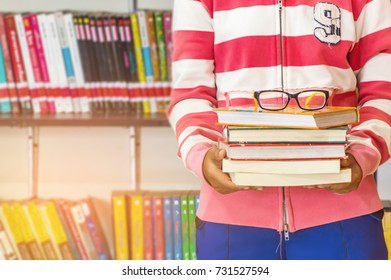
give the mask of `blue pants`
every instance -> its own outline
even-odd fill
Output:
[[[289,240],[285,240],[284,235],[272,229],[221,224],[197,220],[196,242],[197,246],[197,258],[201,260],[213,259],[215,260],[236,259],[240,260],[249,259],[255,260],[259,259],[268,260],[286,259],[291,260],[333,260],[352,259],[359,260],[380,259],[387,260],[388,254],[383,232],[382,223],[383,210],[371,214],[297,231],[289,234]]]

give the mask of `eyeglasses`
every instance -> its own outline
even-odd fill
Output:
[[[325,106],[329,96],[329,92],[326,90],[305,90],[295,93],[290,93],[280,90],[262,90],[253,92],[253,97],[256,101],[261,109],[265,110],[276,111],[285,109],[288,105],[296,105],[303,110],[311,111],[323,109]],[[292,98],[297,103],[290,104]]]

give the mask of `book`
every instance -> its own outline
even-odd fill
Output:
[[[18,259],[17,253],[10,235],[10,229],[6,227],[2,220],[3,220],[1,213],[0,214],[0,252],[2,253],[4,261],[5,260],[14,260]]]
[[[196,222],[195,224],[196,216],[196,208],[195,193],[190,192],[188,195],[188,205],[189,213],[188,211],[189,225],[189,256],[190,260],[197,260],[196,249]]]
[[[187,194],[182,194],[180,197],[181,207],[181,211],[182,231],[182,254],[183,260],[190,260],[190,238],[189,233],[190,229],[189,220],[189,213],[188,198]]]
[[[296,143],[274,144],[231,144],[227,143],[223,138],[218,141],[219,148],[226,150],[226,157],[232,159],[240,159],[244,160],[253,159],[273,160],[280,159],[330,159],[343,158],[345,155],[345,144],[328,144],[318,143],[300,144]]]
[[[48,231],[50,238],[55,245],[55,249],[60,259],[69,260],[80,259],[80,255],[77,249],[73,239],[61,211],[58,211],[56,204],[56,200],[43,200],[36,204],[41,214],[44,223]]]
[[[345,168],[341,169],[339,173],[316,174],[281,174],[259,173],[238,172],[230,173],[229,174],[233,183],[237,185],[246,186],[257,186],[261,187],[286,186],[305,186],[325,184],[346,183],[351,181],[351,168]]]
[[[45,223],[44,218],[42,214],[39,209],[35,200],[25,201],[22,206],[25,212],[27,218],[33,230],[36,239],[45,256],[45,259],[52,260],[60,259],[58,255],[50,238],[49,231],[49,226]]]
[[[140,194],[134,194],[136,193],[130,195],[130,223],[131,245],[131,260],[144,260],[144,235],[143,212],[143,196]]]
[[[5,16],[5,27],[7,35],[7,41],[9,45],[9,49],[11,60],[14,80],[17,96],[20,103],[20,108],[22,113],[30,113],[33,111],[32,107],[31,98],[28,86],[26,71],[22,56],[21,46],[19,41],[17,29],[14,14],[10,14]],[[10,75],[6,74],[8,79],[12,77],[11,72]]]
[[[115,259],[120,260],[129,260],[129,252],[130,246],[128,238],[128,233],[129,229],[128,222],[128,211],[127,200],[126,196],[124,192],[114,192],[112,195],[112,211],[113,219],[114,239]]]
[[[7,32],[5,16],[2,13],[0,16],[0,37],[1,51],[2,51],[5,70],[5,74],[8,92],[9,99],[11,107],[11,113],[20,113],[20,106],[17,94],[14,74],[12,66],[11,55],[9,47],[10,43],[7,38]]]
[[[156,260],[164,260],[165,258],[165,253],[164,230],[164,216],[163,201],[163,197],[160,195],[154,195],[153,200],[153,216],[154,230],[154,255]]]
[[[165,253],[165,259],[168,260],[173,260],[174,258],[174,242],[173,237],[174,239],[173,230],[173,225],[172,204],[172,200],[171,195],[166,195],[163,197],[164,221],[164,231]]]
[[[382,220],[384,234],[385,240],[388,250],[388,259],[391,260],[391,201],[389,200],[384,200],[386,201],[382,201],[384,206],[384,216]]]
[[[98,259],[103,260],[107,260],[111,259],[107,241],[102,228],[101,223],[97,214],[95,205],[94,204],[94,199],[91,197],[80,200],[80,205],[86,220],[91,238],[96,250],[98,254]]]
[[[219,125],[255,126],[265,127],[294,128],[307,128],[318,129],[353,124],[359,122],[359,113],[356,107],[351,107],[327,106],[320,110],[316,111],[304,111],[297,107],[290,106],[283,110],[279,111],[254,111],[255,107],[253,106],[246,106],[240,107],[230,106],[232,107],[217,108],[213,109],[217,116]]]
[[[143,196],[143,208],[144,230],[144,259],[147,260],[153,260],[154,258],[154,251],[153,244],[154,246],[153,233],[153,218],[152,195],[148,194],[147,194]]]
[[[11,101],[8,88],[7,74],[7,70],[6,59],[10,60],[8,59],[10,58],[5,56],[8,55],[8,45],[5,31],[4,20],[4,16],[0,12],[0,113],[11,113],[12,110]]]
[[[306,129],[284,128],[271,128],[253,127],[231,126],[227,126],[226,131],[226,138],[228,143],[301,143],[345,143],[348,126],[341,126],[324,129]]]
[[[303,160],[236,160],[232,159],[224,158],[222,162],[222,171],[226,173],[237,172],[259,173],[282,174],[302,174],[325,173],[338,173],[340,170],[340,159],[327,159],[313,160],[309,159]]]
[[[174,194],[172,197],[173,219],[174,229],[173,227],[174,243],[174,259],[177,260],[182,260],[183,256],[182,251],[182,231],[181,210],[181,205],[180,198],[179,194]]]

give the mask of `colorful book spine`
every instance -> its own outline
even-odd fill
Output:
[[[188,197],[188,207],[189,211],[188,213],[189,223],[188,221],[189,229],[189,250],[190,258],[191,260],[195,260],[197,259],[196,252],[196,226],[195,222],[196,218],[196,206],[195,195],[193,194],[189,194]]]
[[[61,259],[67,260],[80,259],[80,255],[75,245],[66,225],[66,221],[62,215],[61,211],[58,210],[54,201],[47,201],[38,206],[43,218],[46,225],[49,230],[52,241],[56,246],[58,253],[61,257]]]
[[[164,260],[165,258],[165,250],[164,245],[165,247],[164,236],[164,216],[163,201],[163,197],[158,195],[156,195],[153,199],[154,224],[154,245],[155,259],[158,260]]]
[[[173,225],[172,204],[172,200],[171,196],[164,196],[163,198],[164,220],[164,228],[165,250],[165,259],[168,260],[173,260],[174,258],[174,246]]]
[[[169,81],[166,85],[166,89],[165,91],[167,95],[166,96],[166,102],[168,102],[170,97],[169,95],[170,93],[170,84],[172,80],[172,53],[173,49],[172,38],[172,12],[170,11],[166,11],[164,12],[163,13],[163,22],[165,41],[166,59],[167,63],[168,81]]]
[[[18,257],[10,236],[9,232],[5,225],[3,224],[1,216],[0,217],[0,252],[2,253],[4,261],[5,260],[16,260]]]
[[[23,62],[21,48],[19,41],[18,36],[14,14],[9,15],[5,16],[5,24],[7,36],[7,40],[9,45],[10,54],[12,65],[13,66],[9,68],[13,70],[15,86],[19,102],[20,102],[20,108],[23,113],[30,113],[33,111],[32,106],[30,93],[29,92],[25,66]],[[7,78],[10,79],[13,75],[7,75]],[[9,82],[12,83],[12,81]]]
[[[144,235],[143,212],[143,199],[142,195],[135,194],[130,196],[130,218],[131,232],[130,230],[131,236],[131,260],[144,260]]]
[[[49,81],[49,75],[48,71],[47,64],[43,47],[42,37],[40,32],[37,14],[32,13],[24,17],[24,22],[26,34],[29,38],[31,32],[31,38],[27,40],[28,47],[33,69],[35,84],[38,88],[39,103],[40,105],[41,113],[49,113],[51,108],[50,109],[47,96],[47,92]]]
[[[181,209],[181,205],[180,196],[175,194],[172,198],[173,215],[174,231],[173,229],[174,241],[174,259],[177,260],[182,260],[183,258],[182,245],[182,230]]]
[[[113,194],[112,199],[113,222],[114,226],[114,239],[115,255],[115,259],[120,260],[129,260],[129,252],[130,246],[128,238],[128,214],[127,203],[126,199],[125,194]]]
[[[106,260],[110,259],[110,255],[109,255],[105,237],[103,233],[102,229],[94,208],[93,202],[91,198],[87,199],[89,200],[85,199],[81,200],[80,205],[84,215],[93,243],[98,254],[99,260]]]
[[[2,105],[2,112],[10,113],[19,113],[20,111],[19,101],[17,95],[14,77],[13,71],[12,67],[11,56],[9,49],[9,43],[7,37],[7,30],[5,26],[6,23],[4,14],[0,14],[0,40],[1,50],[0,57],[2,54],[2,60],[4,65],[4,69],[5,81],[7,88],[7,96],[4,100],[9,100],[10,111],[8,108],[7,101],[1,103]],[[5,93],[2,93],[2,96],[5,96]],[[1,90],[5,92],[2,88]]]
[[[147,94],[147,83],[146,72],[143,59],[143,52],[140,33],[139,25],[138,20],[138,16],[136,12],[130,13],[130,23],[132,31],[134,47],[135,55],[136,66],[138,79],[138,86],[142,94],[143,110],[144,113],[151,113],[149,100]]]
[[[189,212],[188,199],[187,195],[182,195],[180,196],[181,204],[181,209],[182,229],[182,248],[183,260],[190,260],[190,238],[189,234],[190,230],[189,219]]]
[[[50,260],[54,260],[59,259],[59,257],[55,249],[51,240],[48,232],[49,228],[44,222],[44,220],[35,202],[33,201],[29,201],[22,206],[29,220],[31,225],[34,230],[35,236],[37,240],[41,247],[46,259]]]
[[[144,225],[144,259],[147,260],[152,260],[154,259],[153,236],[153,215],[152,200],[152,196],[150,195],[145,195],[143,198],[143,211],[144,217],[143,215]]]

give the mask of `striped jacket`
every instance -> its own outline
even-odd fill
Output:
[[[173,82],[172,97],[168,112],[168,117],[177,137],[179,146],[178,153],[186,167],[202,179],[201,197],[197,215],[203,220],[222,223],[273,228],[280,231],[288,228],[292,232],[300,229],[366,214],[382,208],[373,175],[379,165],[389,159],[391,144],[391,7],[390,0],[329,0],[325,2],[313,0],[177,0],[174,4],[173,37]],[[275,188],[266,188],[262,191],[240,191],[226,195],[219,194],[203,180],[202,162],[206,152],[222,135],[222,128],[215,125],[217,118],[211,108],[225,105],[223,92],[234,90],[256,90],[277,89],[294,90],[306,88],[327,88],[333,92],[328,105],[356,106],[360,109],[361,122],[350,129],[346,151],[354,155],[363,172],[363,180],[357,190],[343,195],[336,194],[322,189],[309,189],[301,187]]]

